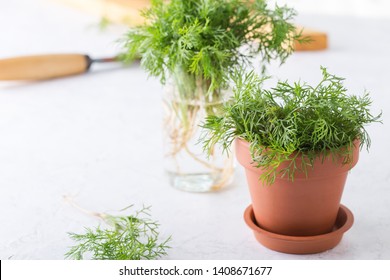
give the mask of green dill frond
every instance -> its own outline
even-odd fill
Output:
[[[113,216],[105,214],[102,216],[109,227],[85,228],[84,234],[69,233],[70,238],[78,244],[72,246],[65,255],[65,258],[70,259],[81,260],[87,258],[95,260],[148,260],[157,259],[167,254],[168,244],[172,238],[170,237],[161,242],[159,236],[159,224],[149,218],[150,214],[149,207],[145,207],[140,210],[135,212],[134,216]]]
[[[129,30],[124,40],[127,60],[142,55],[141,65],[147,70],[150,75],[159,77],[162,83],[179,68],[190,75],[194,75],[194,81],[200,76],[206,80],[211,80],[210,84],[214,89],[226,86],[227,80],[237,67],[242,67],[249,64],[252,58],[259,55],[263,65],[273,60],[279,60],[282,64],[293,51],[293,41],[301,37],[291,22],[296,14],[294,10],[284,6],[275,6],[272,10],[264,0],[171,0],[168,4],[161,0],[154,0],[150,9],[143,12],[147,24]],[[246,46],[244,51],[242,46]]]

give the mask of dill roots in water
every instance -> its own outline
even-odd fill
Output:
[[[229,150],[231,144],[236,137],[249,141],[252,158],[259,168],[266,170],[260,178],[269,183],[273,182],[276,175],[288,174],[289,179],[294,179],[294,172],[299,169],[304,170],[312,165],[315,158],[320,156],[347,157],[351,152],[354,141],[359,140],[361,147],[365,145],[368,150],[370,143],[370,138],[364,126],[374,122],[380,122],[381,114],[375,116],[371,114],[369,108],[372,103],[367,92],[363,96],[347,95],[347,91],[342,82],[344,79],[328,73],[326,69],[322,67],[322,79],[318,85],[314,86],[299,82],[291,84],[287,82],[279,82],[274,88],[267,90],[262,88],[263,80],[252,72],[248,74],[236,73],[234,80],[236,85],[233,98],[224,108],[224,113],[220,116],[209,116],[203,125],[204,130],[203,143],[206,151],[216,143],[221,143],[225,150]],[[276,171],[280,164],[287,161],[291,163],[285,170]],[[303,157],[302,166],[296,166],[295,161],[299,155]]]
[[[161,242],[159,240],[158,223],[149,219],[149,208],[144,208],[136,213],[134,216],[113,216],[104,214],[100,215],[109,226],[106,228],[99,227],[92,229],[87,227],[84,234],[69,233],[70,238],[78,244],[73,246],[64,256],[68,259],[83,260],[81,259],[90,258],[94,260],[146,260],[157,259],[167,254],[169,238]]]

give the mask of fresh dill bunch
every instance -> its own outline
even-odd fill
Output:
[[[381,114],[372,115],[369,109],[372,102],[367,91],[362,96],[348,95],[347,90],[343,85],[343,79],[329,73],[326,68],[322,67],[322,79],[315,87],[301,82],[292,83],[279,81],[275,87],[270,89],[263,89],[263,83],[266,78],[261,78],[252,72],[244,74],[237,71],[234,76],[235,87],[234,94],[230,102],[225,105],[222,114],[218,116],[208,116],[203,126],[204,132],[202,139],[205,151],[209,151],[216,143],[220,143],[227,152],[235,138],[240,138],[250,143],[251,156],[254,163],[265,171],[260,179],[269,184],[273,183],[276,176],[284,176],[291,180],[295,179],[293,174],[298,170],[306,172],[308,167],[313,167],[314,159],[319,157],[323,159],[329,155],[335,158],[341,157],[346,159],[345,163],[349,163],[354,142],[360,141],[360,148],[370,146],[370,139],[365,126],[371,123],[380,122]],[[286,162],[290,163],[284,168],[278,168],[281,164]],[[302,156],[301,164],[296,163],[298,156]]]
[[[109,227],[102,228],[101,226],[94,228],[85,228],[85,233],[80,234],[72,233],[68,233],[71,239],[78,243],[72,246],[65,255],[65,258],[70,259],[81,260],[86,258],[90,258],[94,260],[150,260],[157,259],[167,254],[168,244],[171,239],[170,237],[161,242],[159,240],[159,224],[149,218],[150,214],[150,207],[144,207],[140,210],[135,212],[135,215],[129,216],[114,216],[106,214],[101,214],[97,215],[106,222]]]
[[[294,10],[285,6],[277,6],[273,9],[269,8],[265,0],[172,0],[168,2],[161,0],[152,0],[151,8],[142,12],[147,24],[130,29],[124,39],[124,46],[127,51],[127,59],[131,59],[138,55],[142,56],[141,64],[150,75],[159,77],[164,85],[167,78],[179,69],[189,75],[194,82],[201,80],[206,80],[210,88],[209,93],[218,88],[227,87],[228,79],[237,66],[249,65],[253,57],[260,55],[263,66],[272,60],[279,60],[282,64],[293,51],[294,41],[300,37],[299,33],[291,22],[296,14]]]

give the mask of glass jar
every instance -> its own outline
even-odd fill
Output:
[[[163,101],[164,113],[163,131],[164,139],[164,166],[172,186],[181,190],[195,192],[201,192],[216,191],[221,189],[228,185],[232,180],[234,171],[232,155],[227,156],[217,144],[212,148],[209,157],[203,150],[203,146],[200,142],[201,132],[202,128],[200,127],[208,115],[217,115],[222,111],[222,106],[230,96],[231,91],[227,90],[215,89],[212,90],[210,81],[201,77],[189,74],[182,71],[176,71],[167,85],[165,89]]]

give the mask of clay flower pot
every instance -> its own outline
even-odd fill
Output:
[[[264,170],[257,168],[252,164],[252,160],[249,149],[249,143],[238,138],[235,143],[236,151],[236,155],[239,162],[245,169],[251,197],[254,217],[257,225],[264,230],[277,234],[289,236],[312,236],[330,233],[334,228],[340,208],[340,203],[344,187],[349,170],[356,165],[359,155],[359,142],[355,140],[353,152],[352,162],[343,165],[343,159],[334,159],[330,156],[323,161],[319,158],[314,161],[313,168],[309,168],[307,174],[300,172],[296,172],[294,181],[278,176],[272,185],[265,185],[259,178]]]

